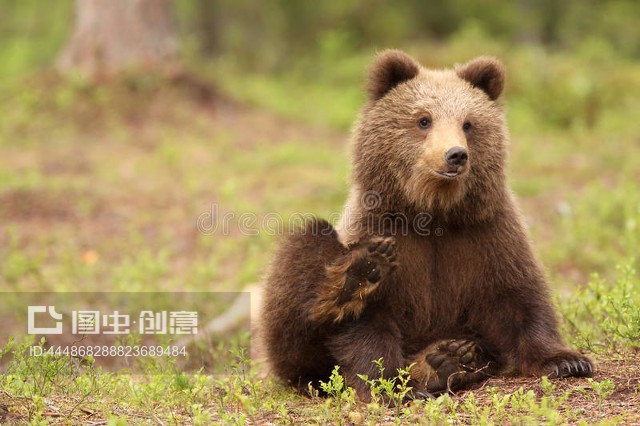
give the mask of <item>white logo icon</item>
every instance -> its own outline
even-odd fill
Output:
[[[62,334],[63,326],[62,319],[63,315],[56,312],[55,306],[28,306],[28,334]],[[48,313],[50,317],[57,321],[55,327],[35,327],[35,319],[36,313]]]

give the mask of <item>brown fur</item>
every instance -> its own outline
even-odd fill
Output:
[[[398,369],[413,363],[412,384],[416,391],[440,392],[465,387],[490,375],[511,370],[523,375],[586,376],[594,372],[590,359],[564,346],[558,333],[556,316],[542,270],[533,254],[523,222],[506,183],[504,172],[508,135],[501,105],[496,102],[504,85],[504,69],[495,58],[480,57],[453,70],[426,70],[401,51],[386,51],[377,58],[370,73],[369,98],[353,136],[353,186],[345,211],[337,231],[325,221],[312,221],[282,245],[268,274],[263,312],[264,342],[273,372],[283,380],[304,388],[308,382],[326,378],[336,363],[362,400],[370,399],[369,390],[357,374],[378,375],[373,360],[384,357],[385,375],[394,376]],[[468,150],[468,162],[455,170],[460,174],[450,179],[437,173],[451,169],[444,155],[453,146]],[[383,236],[388,244],[382,249],[372,249]],[[425,116],[430,125],[425,129],[416,124]],[[364,201],[374,193],[374,203]]]

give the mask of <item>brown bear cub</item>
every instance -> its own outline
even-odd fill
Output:
[[[398,369],[414,364],[410,371],[414,395],[425,396],[460,389],[493,375],[508,372],[551,377],[590,376],[595,368],[589,358],[563,345],[545,278],[529,244],[524,223],[505,180],[505,163],[508,135],[504,113],[498,99],[504,86],[504,68],[497,59],[482,56],[452,70],[427,70],[401,51],[386,51],[378,56],[370,71],[367,101],[353,135],[352,187],[342,219],[336,228],[322,219],[309,222],[283,243],[267,276],[262,317],[263,338],[270,367],[280,379],[304,390],[311,381],[326,380],[335,364],[363,401],[371,399],[370,390],[358,374],[379,377],[378,367],[371,361],[383,358],[385,376],[395,376]]]

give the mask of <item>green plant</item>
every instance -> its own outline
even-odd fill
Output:
[[[640,281],[637,276],[635,269],[629,263],[617,268],[618,275],[614,282],[610,284],[595,273],[585,289],[576,293],[571,299],[561,305],[561,310],[567,322],[571,328],[570,334],[574,339],[576,345],[598,353],[606,351],[624,351],[640,348]]]
[[[335,366],[327,382],[320,381],[320,388],[330,397],[336,405],[336,419],[340,425],[342,423],[342,414],[343,402],[345,398],[346,386],[343,376],[339,372],[339,366]]]
[[[400,413],[400,408],[413,387],[409,386],[410,376],[410,371],[413,364],[405,368],[397,370],[397,375],[392,377],[385,377],[384,373],[385,369],[383,363],[383,357],[373,361],[377,366],[380,374],[379,378],[370,379],[367,375],[358,374],[358,377],[366,382],[370,388],[373,401],[381,402],[386,405],[395,407],[397,415]]]
[[[600,412],[602,409],[602,405],[604,400],[614,392],[615,388],[615,384],[609,379],[598,382],[591,378],[587,378],[588,381],[591,387],[595,392],[598,403],[598,408]]]

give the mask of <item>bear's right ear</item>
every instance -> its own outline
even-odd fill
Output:
[[[371,100],[375,101],[383,97],[387,92],[401,83],[413,78],[419,73],[420,69],[419,64],[403,52],[398,50],[385,50],[377,56],[370,70],[367,89]]]

